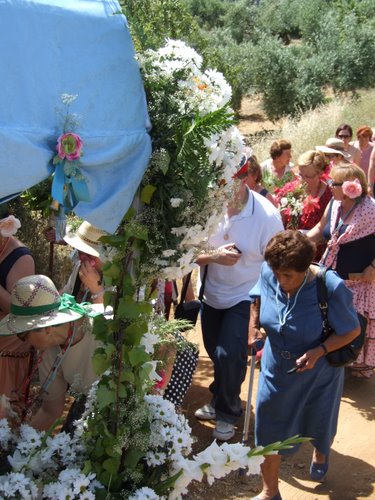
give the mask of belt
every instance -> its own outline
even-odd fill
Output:
[[[297,359],[303,354],[298,354],[292,353],[289,351],[283,350],[279,352],[281,357],[282,358],[288,360],[293,359]]]

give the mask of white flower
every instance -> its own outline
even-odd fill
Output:
[[[174,255],[175,253],[176,255],[176,250],[171,249],[167,249],[162,252],[163,257],[169,258],[170,257]],[[166,262],[167,264],[167,261],[163,261]]]
[[[174,208],[176,208],[180,206],[180,205],[183,201],[183,199],[179,198],[171,198],[170,201],[171,206]]]
[[[128,500],[159,500],[160,498],[155,492],[155,491],[148,487],[144,487],[137,490],[130,496]]]
[[[286,197],[282,197],[280,200],[280,208],[283,208],[287,206],[288,204],[288,199]]]
[[[148,377],[150,381],[161,381],[162,377],[156,372],[157,364],[158,366],[158,361],[148,361],[144,363],[143,362],[142,369],[148,373]]]
[[[75,101],[78,96],[78,94],[72,95],[73,94],[63,93],[61,96],[61,100],[64,105],[69,105],[73,102]]]
[[[189,493],[188,492],[187,488],[191,481],[195,480],[199,482],[202,481],[203,476],[203,472],[200,463],[196,462],[195,460],[191,460],[181,457],[173,463],[173,468],[171,472],[172,475],[177,474],[180,470],[182,473],[177,479],[174,484],[173,489],[170,494],[168,498],[169,500],[173,500],[181,498],[181,495]]]
[[[8,419],[4,418],[0,420],[0,444],[2,448],[7,448],[9,440],[11,439],[11,430],[9,426]]]
[[[251,457],[248,457],[246,466],[248,467],[247,475],[255,474],[258,475],[260,474],[260,466],[263,462],[264,460],[264,456],[255,456]]]
[[[204,473],[207,475],[207,480],[210,485],[213,485],[214,480],[225,476],[229,471],[226,467],[227,459],[227,454],[217,444],[215,439],[212,444],[204,450],[196,455],[195,460],[202,465],[205,465]]]
[[[30,457],[22,455],[18,449],[16,449],[13,455],[8,455],[7,459],[10,464],[11,465],[13,470],[17,472],[21,470],[28,462]]]
[[[158,335],[147,332],[141,337],[140,344],[144,347],[146,352],[150,354],[154,353],[154,345],[160,342],[160,338]]]

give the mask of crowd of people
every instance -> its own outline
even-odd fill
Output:
[[[325,358],[326,354],[348,343],[359,334],[358,312],[368,320],[363,350],[348,370],[354,377],[368,379],[373,375],[375,368],[375,204],[374,198],[375,166],[375,145],[372,128],[365,126],[358,128],[354,143],[352,126],[341,123],[332,138],[300,155],[294,165],[292,161],[292,144],[286,140],[275,141],[270,147],[270,158],[260,163],[250,151],[234,176],[234,192],[226,213],[208,242],[207,251],[199,255],[197,262],[205,279],[201,313],[203,341],[214,368],[214,380],[210,386],[211,400],[195,412],[196,418],[217,420],[212,436],[222,442],[231,439],[242,411],[240,393],[247,369],[248,345],[253,346],[260,335],[267,335],[262,356],[256,409],[256,444],[263,446],[298,434],[311,437],[314,448],[310,471],[312,480],[323,481],[328,469],[330,447],[335,435],[344,380],[344,368],[333,368]],[[59,293],[49,277],[36,274],[34,261],[30,251],[15,235],[20,223],[14,216],[5,213],[0,221],[0,371],[0,394],[7,396],[12,404],[24,406],[29,399],[29,385],[35,371],[39,372],[40,389],[38,395],[41,403],[35,413],[31,404],[22,414],[37,429],[47,429],[62,414],[68,387],[74,385],[84,395],[96,378],[91,365],[91,357],[97,345],[92,333],[92,318],[103,311],[104,289],[102,267],[108,256],[99,238],[106,233],[86,221],[73,233],[68,233],[63,240],[74,249],[71,277]],[[258,500],[276,500],[281,498],[278,488],[279,455],[267,456],[262,468],[264,488]],[[335,333],[322,340],[322,320],[317,293],[317,275],[322,266],[328,268],[326,275],[329,322]],[[50,229],[45,232],[48,241],[55,242],[55,232]]]

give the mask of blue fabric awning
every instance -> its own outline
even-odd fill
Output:
[[[116,0],[0,0],[0,29],[2,41],[0,48],[0,71],[1,81],[0,104],[0,199],[8,198],[38,183],[48,177],[53,170],[51,160],[54,155],[57,137],[61,134],[64,120],[58,110],[62,111],[61,94],[79,94],[69,110],[81,116],[76,131],[84,141],[84,155],[81,160],[82,172],[87,180],[91,201],[79,203],[75,210],[76,214],[108,232],[114,232],[131,203],[150,157],[151,143],[147,130],[149,123],[143,86],[125,18],[119,14],[120,8]]]

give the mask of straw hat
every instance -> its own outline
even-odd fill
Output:
[[[93,256],[98,257],[104,260],[105,256],[105,249],[102,243],[98,242],[99,238],[108,234],[104,231],[94,226],[90,222],[84,221],[75,233],[69,233],[65,235],[64,240],[70,245],[78,250]]]
[[[11,293],[11,312],[0,321],[0,336],[16,335],[23,332],[39,328],[61,324],[76,320],[87,314],[91,316],[97,315],[91,312],[91,307],[76,304],[74,297],[65,294],[60,296],[53,282],[47,276],[41,275],[32,275],[24,278],[17,281]]]
[[[344,141],[338,138],[332,137],[333,138],[328,138],[324,146],[316,146],[315,148],[316,150],[324,153],[340,155],[344,157],[346,159],[350,159],[351,155],[344,150],[345,146]]]

